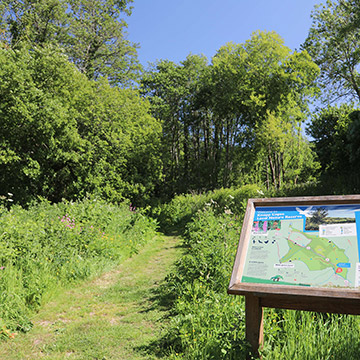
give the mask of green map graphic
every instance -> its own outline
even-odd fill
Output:
[[[349,257],[345,254],[345,250],[341,249],[330,240],[326,238],[322,237],[321,238],[317,235],[313,235],[307,234],[295,229],[293,229],[287,240],[288,241],[289,251],[280,259],[280,263],[283,263],[291,261],[301,261],[306,264],[306,265],[310,271],[315,271],[330,268],[340,276],[346,279],[348,269],[344,267],[344,269],[337,266],[338,263],[349,263]],[[301,245],[305,241],[299,242],[299,240],[302,236],[309,241],[306,246]],[[341,268],[341,271],[337,270]]]

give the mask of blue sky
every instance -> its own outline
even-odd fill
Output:
[[[133,0],[133,14],[126,19],[128,23],[128,39],[140,45],[138,52],[140,62],[146,67],[151,62],[162,59],[167,59],[178,63],[186,58],[190,54],[203,54],[210,60],[219,48],[228,42],[243,43],[251,37],[251,33],[257,30],[275,31],[284,39],[285,45],[293,50],[298,49],[307,36],[311,23],[310,15],[315,5],[324,2],[320,0]]]

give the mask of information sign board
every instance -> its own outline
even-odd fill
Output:
[[[268,307],[360,315],[360,195],[349,195],[347,196],[335,196],[249,199],[246,211],[228,292],[235,295],[245,295],[246,325],[246,337],[250,343],[255,354],[263,338],[262,321],[262,307]]]
[[[331,297],[351,299],[360,299],[360,196],[355,194],[350,196],[334,196],[291,198],[250,199],[248,203],[228,293],[237,294],[255,293],[259,294],[277,294]]]

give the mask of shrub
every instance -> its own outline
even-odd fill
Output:
[[[262,197],[265,195],[257,185],[246,185],[239,188],[218,189],[204,194],[189,194],[176,196],[173,200],[166,204],[160,206],[153,210],[154,215],[159,220],[161,228],[167,230],[175,227],[181,230],[185,228],[186,224],[190,221],[197,211],[204,208],[207,203],[214,209],[215,213],[219,214],[227,210],[237,215],[243,214],[248,199]]]

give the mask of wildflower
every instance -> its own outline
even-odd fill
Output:
[[[230,199],[234,199],[234,196],[230,195],[229,196]]]
[[[5,266],[1,266],[0,269],[1,270],[5,269]]]
[[[13,196],[13,194],[9,192],[8,193],[9,196]]]

